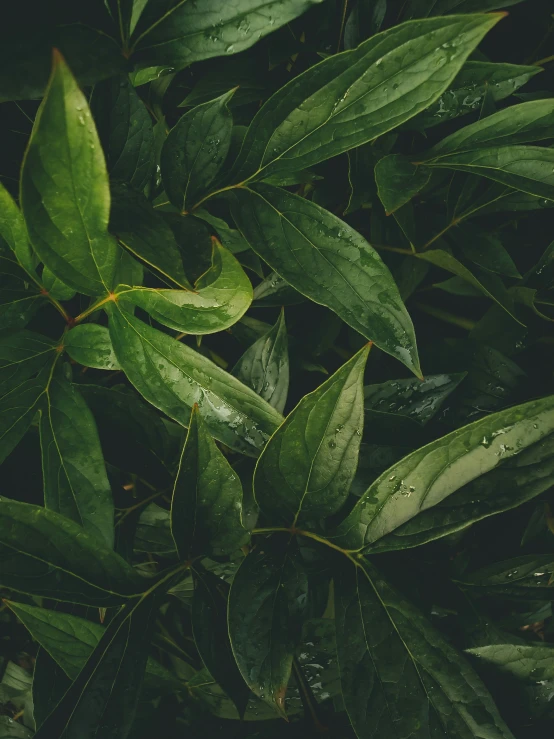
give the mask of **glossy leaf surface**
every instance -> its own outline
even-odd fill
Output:
[[[107,370],[115,370],[120,369],[115,356],[107,327],[91,323],[75,326],[64,338],[64,347],[70,357],[83,366]]]

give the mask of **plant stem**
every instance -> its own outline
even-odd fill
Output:
[[[418,302],[414,302],[413,305],[421,311],[438,319],[459,327],[470,332],[475,326],[475,322],[470,319],[458,316],[447,311],[425,304]]]

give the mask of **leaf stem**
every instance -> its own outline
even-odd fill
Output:
[[[109,293],[109,295],[103,298],[99,299],[94,303],[87,309],[73,319],[73,324],[79,323],[89,316],[95,312],[101,307],[109,302],[115,302],[117,297],[115,293]]]
[[[354,557],[352,556],[353,550],[346,550],[332,543],[331,541],[311,532],[293,527],[268,527],[266,528],[261,528],[253,529],[251,533],[254,535],[258,534],[283,532],[284,533],[288,533],[293,536],[297,535],[312,539],[341,553],[354,561],[355,561]]]

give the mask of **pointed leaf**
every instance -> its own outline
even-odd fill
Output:
[[[372,140],[403,123],[432,104],[450,84],[471,52],[485,35],[501,18],[500,14],[478,14],[433,19],[401,24],[367,40],[356,49],[332,56],[299,75],[270,98],[257,114],[248,130],[232,176],[235,182],[303,169]]]
[[[252,285],[236,258],[226,249],[214,240],[213,257],[213,265],[196,284],[195,291],[152,288],[131,288],[125,285],[119,286],[117,292],[119,299],[124,304],[129,302],[145,310],[153,319],[173,329],[195,335],[213,333],[225,330],[241,319],[251,304],[253,295]]]
[[[64,348],[71,358],[83,366],[107,370],[120,370],[111,342],[108,329],[103,326],[93,323],[77,325],[64,336]]]
[[[431,171],[424,166],[412,164],[407,157],[399,154],[394,154],[385,157],[379,161],[375,167],[375,176],[379,197],[385,209],[387,214],[391,214],[409,201],[426,186],[431,176]]]
[[[307,600],[308,580],[303,568],[295,539],[282,539],[277,542],[267,542],[247,555],[234,577],[229,598],[228,620],[231,643],[236,662],[245,681],[253,692],[274,708],[280,715],[284,716],[284,699],[291,672],[294,650],[300,640],[302,619]]]
[[[108,181],[104,157],[86,100],[62,57],[55,51],[52,75],[43,101],[37,115],[23,165],[21,183],[21,204],[31,242],[39,257],[55,276],[74,289],[87,295],[103,294],[111,288],[117,253],[117,245],[107,231],[110,202]]]
[[[353,549],[361,549],[374,543],[423,511],[437,505],[464,486],[552,434],[554,430],[554,395],[493,414],[449,434],[412,453],[381,475],[368,489],[349,515],[339,526],[337,544]]]
[[[192,407],[197,403],[209,431],[214,437],[236,450],[251,456],[257,455],[271,434],[282,421],[282,416],[251,390],[199,353],[151,327],[115,306],[110,312],[110,333],[117,358],[129,380],[148,401],[182,425],[187,425]]]
[[[413,606],[392,589],[375,568],[366,561],[360,560],[355,564],[346,561],[335,577],[335,604],[338,660],[345,705],[357,737],[361,739],[375,739],[386,736],[409,737],[447,736],[451,739],[513,739],[512,734],[502,720],[487,690],[465,659],[453,649]]]
[[[494,666],[500,674],[512,676],[529,685],[546,684],[551,691],[554,680],[554,648],[549,644],[510,644],[494,644],[468,649],[467,653],[482,660],[485,664]]]
[[[6,588],[39,596],[96,607],[104,607],[122,604],[131,596],[141,594],[150,586],[151,580],[141,576],[124,560],[112,551],[103,547],[101,540],[83,531],[81,526],[59,514],[41,507],[0,498],[0,583]]]
[[[278,320],[272,329],[252,344],[242,356],[233,369],[233,375],[243,383],[251,388],[279,412],[283,412],[286,402],[289,384],[289,363],[287,335],[284,316],[282,311]]]
[[[114,510],[111,490],[107,475],[97,430],[92,414],[76,387],[60,375],[53,378],[46,389],[44,409],[40,411],[40,435],[44,484],[44,499],[46,508],[57,512],[79,523],[85,530],[103,540],[108,547],[112,547],[114,540]]]
[[[181,212],[189,210],[205,193],[219,172],[227,156],[231,139],[233,119],[227,105],[233,94],[234,89],[213,100],[197,106],[183,115],[168,135],[164,143],[161,154],[160,165],[164,188],[171,203]]]
[[[201,554],[219,556],[232,553],[241,547],[249,538],[241,523],[242,487],[239,479],[211,437],[195,404],[192,411],[188,434],[180,456],[171,505],[171,530],[180,559],[186,561]]]
[[[378,255],[360,234],[335,216],[311,202],[272,186],[260,184],[250,189],[240,188],[233,192],[232,207],[235,221],[255,252],[294,288],[315,302],[327,306],[351,326],[383,350],[399,359],[418,376],[420,372],[413,326],[389,271]]]
[[[13,386],[0,400],[0,462],[3,462],[20,441],[30,426],[39,408],[39,404],[43,398],[48,378],[41,375],[37,378],[28,379],[23,381],[15,380]]]
[[[518,557],[489,565],[475,572],[463,576],[457,579],[465,588],[473,588],[477,593],[481,592],[499,597],[501,596],[526,602],[534,601],[551,601],[554,570],[554,560],[552,554],[532,554]]]
[[[363,376],[369,350],[366,346],[317,389],[303,398],[268,442],[257,463],[254,479],[254,487],[257,504],[272,523],[307,529],[316,522],[337,512],[345,501],[355,473],[363,424]]]
[[[24,220],[20,211],[10,194],[0,182],[0,240],[5,241],[14,254],[18,262],[22,265],[24,269],[33,274],[36,264],[36,258],[33,254],[28,238]]]
[[[0,384],[3,394],[16,385],[23,382],[43,368],[47,362],[53,362],[57,344],[45,336],[31,331],[24,330],[0,337]]]

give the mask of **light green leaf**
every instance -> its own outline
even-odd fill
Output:
[[[529,402],[488,416],[451,433],[413,452],[380,476],[368,489],[345,520],[338,526],[336,542],[350,549],[357,550],[369,546],[422,512],[437,505],[464,486],[549,436],[554,430],[554,395],[543,399]]]
[[[466,661],[432,626],[417,609],[393,590],[376,569],[364,559],[355,563],[345,562],[335,576],[335,609],[338,661],[345,706],[357,737],[361,739],[377,739],[383,737],[425,737],[446,736],[452,739],[514,739],[498,712],[491,697],[477,675]]]
[[[249,242],[253,250],[293,287],[312,300],[330,308],[347,323],[380,348],[400,360],[417,375],[421,375],[412,323],[388,269],[365,239],[345,222],[311,202],[269,185],[259,184],[252,188],[240,188],[233,192],[232,208],[236,223]]]
[[[143,195],[122,184],[112,185],[113,202],[110,217],[110,229],[117,237],[120,242],[129,252],[162,275],[183,288],[192,289],[184,271],[181,254],[170,227]]]
[[[196,282],[195,291],[152,288],[131,288],[125,285],[117,287],[117,295],[123,304],[129,302],[145,310],[153,319],[173,329],[196,335],[213,333],[225,330],[238,321],[248,309],[252,301],[253,291],[250,281],[235,257],[215,240],[213,246],[213,266]]]
[[[210,435],[196,405],[192,411],[187,437],[180,456],[172,497],[171,512],[171,531],[180,559],[187,562],[199,554],[217,556],[230,554],[240,548],[248,539],[248,533],[243,529],[241,521],[242,501],[242,488],[240,480]]]
[[[46,508],[57,512],[77,522],[87,531],[97,536],[110,548],[114,544],[114,509],[111,490],[107,475],[97,430],[92,414],[76,387],[60,375],[52,379],[46,388],[44,408],[40,412],[40,435],[44,484],[44,499]]]
[[[287,397],[289,384],[289,367],[288,344],[284,315],[283,310],[276,323],[270,330],[251,345],[239,360],[233,369],[233,375],[243,383],[251,388],[279,412],[283,413]]]
[[[196,402],[209,431],[216,438],[235,450],[253,456],[257,455],[271,434],[282,421],[282,416],[251,390],[199,353],[144,323],[114,306],[110,311],[110,333],[117,358],[129,380],[148,401],[182,425],[188,424],[192,408]]]
[[[233,125],[233,119],[227,105],[233,94],[233,89],[214,100],[197,106],[183,115],[168,135],[164,143],[161,154],[160,165],[163,184],[170,202],[182,212],[189,210],[205,193],[219,172],[226,159],[230,144]]]
[[[233,580],[229,597],[228,614],[229,633],[234,656],[244,680],[253,692],[276,710],[280,715],[284,716],[285,695],[291,672],[294,651],[300,639],[300,629],[307,599],[308,582],[295,539],[283,539],[276,542],[269,540],[248,554],[239,568]]]
[[[257,463],[254,479],[255,500],[271,523],[299,528],[306,528],[337,512],[347,498],[349,488],[355,473],[363,425],[363,376],[370,347],[366,346],[314,391],[303,398],[268,442]]]
[[[372,37],[353,50],[334,55],[299,75],[270,98],[256,115],[249,128],[232,174],[234,182],[304,169],[372,140],[403,123],[432,104],[450,84],[471,52],[485,35],[501,18],[500,14],[479,14],[433,19],[402,24]]]
[[[39,257],[55,276],[74,289],[87,295],[103,294],[111,288],[117,256],[117,245],[107,231],[110,203],[108,180],[103,153],[86,100],[62,57],[55,51],[52,75],[43,101],[37,115],[23,165],[21,181],[21,204],[31,242]]]
[[[33,274],[36,266],[36,258],[33,253],[30,245],[23,217],[19,209],[11,196],[2,183],[0,183],[0,240],[4,240],[14,254],[17,260],[22,267],[31,274]]]
[[[509,96],[526,83],[535,75],[541,71],[541,67],[477,61],[467,61],[464,65],[448,90],[443,93],[436,102],[409,122],[406,126],[411,129],[423,130],[479,109],[483,102],[485,95],[490,94],[494,102],[499,101]]]
[[[399,154],[394,154],[385,157],[379,161],[375,167],[375,177],[377,185],[378,194],[387,214],[391,214],[409,201],[426,186],[431,176],[431,171],[424,166],[412,164],[407,157]]]
[[[152,121],[144,104],[136,92],[127,75],[113,77],[95,86],[91,102],[92,111],[106,157],[108,170],[112,179],[125,181],[138,191],[142,191],[152,176],[155,161],[154,152],[154,139]]]
[[[95,607],[115,606],[126,602],[131,597],[143,593],[153,583],[150,579],[139,575],[136,570],[114,552],[104,546],[100,539],[83,531],[80,525],[53,511],[33,505],[0,498],[0,583],[5,587],[17,592]]]
[[[494,666],[500,674],[512,676],[529,685],[547,685],[550,693],[554,683],[554,648],[549,644],[521,644],[493,644],[464,650],[469,654],[477,658],[485,664]]]
[[[60,280],[46,267],[44,267],[41,278],[44,287],[49,295],[60,301],[65,301],[69,300],[75,296],[76,292],[74,289],[68,286]]]
[[[91,323],[78,325],[64,335],[64,347],[70,357],[83,366],[107,370],[116,370],[121,369],[117,361],[110,338],[108,329],[100,325]]]
[[[258,40],[302,14],[312,6],[318,4],[322,0],[239,0],[239,2],[222,4],[219,0],[204,0],[200,8],[189,2],[172,3],[170,8],[160,7],[155,3],[148,4],[142,14],[131,41],[136,51],[133,58],[143,66],[169,64],[178,69],[182,69],[193,62],[213,57],[234,54],[249,48]]]

